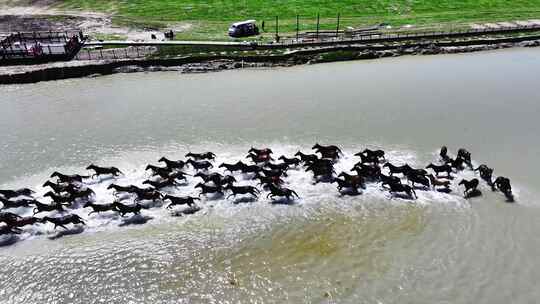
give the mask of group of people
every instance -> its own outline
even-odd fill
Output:
[[[299,151],[292,157],[280,156],[276,161],[270,148],[257,149],[252,147],[246,157],[251,162],[222,163],[218,166],[220,173],[214,168],[216,155],[211,152],[186,154],[186,160],[173,160],[163,157],[158,161],[161,165],[148,165],[145,169],[150,176],[141,185],[118,185],[115,180],[107,186],[117,199],[108,203],[97,203],[96,194],[86,180],[100,176],[111,176],[115,178],[124,174],[117,167],[103,167],[92,164],[85,169],[93,171],[93,175],[70,175],[54,172],[50,177],[56,180],[46,181],[42,187],[51,189],[42,196],[52,201],[48,204],[35,197],[35,192],[29,188],[0,190],[0,235],[20,234],[24,226],[52,223],[55,227],[67,228],[68,224],[85,225],[83,217],[69,211],[78,208],[89,208],[89,213],[116,212],[122,217],[129,214],[139,215],[142,209],[155,207],[160,204],[143,204],[143,202],[165,202],[167,209],[183,205],[187,207],[180,212],[189,215],[200,210],[197,203],[201,196],[209,195],[228,198],[240,196],[255,200],[266,190],[266,199],[291,202],[301,196],[286,184],[289,170],[302,170],[313,174],[314,183],[336,183],[338,191],[344,195],[360,195],[368,183],[378,183],[391,194],[409,199],[417,199],[416,190],[434,190],[451,193],[450,185],[455,173],[464,170],[474,170],[495,191],[501,191],[510,203],[514,200],[509,178],[499,176],[493,181],[493,170],[486,165],[473,167],[470,153],[464,149],[459,149],[455,158],[451,158],[446,147],[441,148],[439,161],[424,168],[414,168],[406,164],[398,166],[386,161],[385,151],[366,149],[355,154],[360,160],[347,172],[336,173],[336,166],[343,155],[342,149],[334,145],[324,146],[317,144],[312,147],[313,152],[308,154]],[[480,195],[478,178],[460,180],[459,185],[464,187],[464,196],[468,198]],[[176,196],[169,190],[188,185],[188,179],[197,181],[192,196]],[[24,217],[11,211],[20,208],[32,211],[33,215]],[[248,185],[238,183],[240,178],[253,181]]]

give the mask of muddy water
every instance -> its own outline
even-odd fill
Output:
[[[83,173],[90,162],[120,167],[126,174],[115,182],[140,184],[146,177],[142,167],[164,155],[178,159],[188,151],[215,151],[219,162],[241,160],[250,146],[271,146],[277,156],[310,149],[314,142],[339,144],[346,153],[337,169],[348,170],[358,160],[352,155],[365,147],[385,149],[391,162],[412,164],[419,167],[436,160],[437,149],[444,143],[454,152],[459,146],[471,150],[476,164],[485,163],[495,168],[495,174],[511,177],[518,204],[506,204],[501,196],[482,185],[483,197],[465,201],[454,184],[450,194],[419,190],[419,200],[392,199],[376,185],[370,185],[359,197],[340,197],[332,184],[313,185],[308,174],[293,170],[286,182],[302,196],[294,205],[271,204],[264,196],[258,200],[213,198],[203,199],[200,213],[176,218],[162,206],[142,211],[147,223],[141,226],[112,214],[88,215],[88,209],[73,210],[86,219],[88,226],[84,231],[69,230],[75,235],[60,235],[49,225],[26,227],[18,242],[0,248],[0,303],[84,302],[185,303],[291,302],[322,303],[532,303],[538,298],[540,240],[539,178],[540,135],[537,72],[540,67],[540,51],[532,49],[450,56],[411,57],[266,70],[249,70],[200,75],[181,75],[174,73],[137,74],[1,87],[0,187],[31,186],[41,195],[46,191],[39,186],[53,170]],[[111,179],[89,181],[99,203],[109,202],[114,198],[106,188]],[[170,191],[180,194],[193,194],[196,180],[191,178],[186,185]],[[460,177],[473,177],[473,172],[463,172]]]

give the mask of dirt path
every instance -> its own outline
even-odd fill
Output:
[[[98,39],[113,37],[135,41],[146,40],[150,40],[152,34],[156,35],[158,39],[164,39],[163,34],[159,31],[150,31],[141,29],[124,27],[117,26],[112,24],[112,16],[109,14],[92,12],[61,10],[55,8],[51,8],[50,4],[54,2],[50,0],[41,0],[37,1],[26,1],[24,6],[17,4],[22,4],[21,1],[9,1],[6,3],[0,3],[0,33],[8,33],[22,31],[50,31],[81,30],[86,33],[90,34],[91,38]],[[185,25],[179,29],[184,30],[189,29],[189,25]]]

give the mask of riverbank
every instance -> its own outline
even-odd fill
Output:
[[[183,73],[202,73],[244,68],[274,67],[322,63],[338,61],[375,59],[408,55],[428,55],[476,52],[515,47],[535,47],[540,46],[540,34],[522,37],[512,37],[455,41],[416,42],[412,43],[365,45],[330,46],[309,49],[291,50],[279,53],[271,53],[261,54],[257,53],[241,54],[218,54],[214,53],[184,56],[156,58],[74,61],[37,65],[0,67],[0,84],[17,84],[85,77],[94,77],[119,73],[166,71],[175,71]]]
[[[84,0],[36,0],[31,2],[23,0],[10,0],[0,8],[13,17],[8,26],[12,28],[18,24],[29,24],[24,20],[40,18],[40,22],[47,26],[62,23],[64,27],[72,25],[96,37],[119,36],[131,39],[149,38],[149,32],[161,33],[165,30],[172,29],[180,40],[228,40],[227,29],[231,23],[247,19],[256,19],[261,27],[264,20],[267,25],[262,32],[262,39],[272,39],[275,33],[274,24],[277,15],[279,19],[279,32],[281,36],[294,34],[297,24],[301,31],[314,31],[318,27],[322,30],[335,31],[338,13],[340,17],[339,26],[342,30],[349,28],[361,28],[383,23],[390,28],[424,29],[473,28],[488,23],[492,26],[501,23],[527,19],[537,19],[540,15],[539,0],[525,0],[518,3],[498,0],[474,1],[467,0],[458,2],[449,0],[417,2],[406,0],[372,2],[365,0],[330,1],[326,0],[316,2],[304,0],[290,2],[260,1],[219,2],[195,1],[185,2],[157,0],[120,1]]]

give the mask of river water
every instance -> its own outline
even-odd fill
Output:
[[[173,216],[163,206],[142,211],[146,224],[139,225],[110,213],[88,216],[88,209],[73,210],[87,220],[87,229],[57,233],[50,224],[26,227],[18,242],[0,247],[0,303],[433,303],[535,303],[540,296],[540,208],[540,139],[538,73],[540,66],[540,52],[531,48],[461,55],[408,57],[263,70],[247,70],[184,76],[173,72],[121,75],[0,87],[0,188],[29,186],[42,195],[41,185],[52,171],[85,173],[87,164],[114,165],[126,173],[115,182],[120,184],[139,183],[145,179],[144,166],[164,155],[179,160],[186,152],[214,151],[218,156],[217,163],[241,160],[251,146],[273,148],[275,155],[292,155],[298,150],[309,151],[315,142],[340,145],[346,154],[336,167],[346,171],[358,160],[352,155],[365,147],[383,148],[391,162],[424,166],[436,160],[439,147],[446,144],[453,153],[461,146],[471,151],[475,164],[485,163],[511,179],[517,203],[511,204],[482,184],[483,197],[465,200],[456,184],[451,194],[418,190],[418,200],[393,199],[377,185],[369,185],[361,196],[343,198],[330,183],[313,185],[309,175],[294,169],[286,182],[302,196],[292,205],[272,204],[262,196],[258,201],[215,198],[202,199],[200,212],[187,216]],[[92,180],[90,186],[97,192],[97,202],[108,203],[114,199],[106,187],[113,180]],[[192,177],[188,184],[173,191],[185,194],[194,194]],[[460,177],[471,177],[475,174],[465,171]]]

